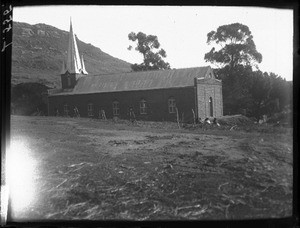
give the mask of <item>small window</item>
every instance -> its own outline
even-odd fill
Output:
[[[147,114],[147,105],[146,100],[142,99],[140,102],[140,114]]]
[[[118,101],[114,101],[113,104],[113,115],[116,115],[114,116],[119,115],[120,112],[119,103]]]
[[[90,117],[94,116],[93,103],[89,103],[88,106],[88,116]]]
[[[64,111],[64,115],[67,116],[69,115],[69,108],[68,104],[65,104],[63,107]]]
[[[169,98],[168,101],[168,105],[169,113],[176,113],[176,100],[173,98]]]

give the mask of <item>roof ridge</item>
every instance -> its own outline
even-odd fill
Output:
[[[141,73],[158,72],[164,72],[168,71],[183,70],[193,69],[202,68],[208,68],[211,66],[202,66],[200,67],[192,67],[182,68],[178,68],[162,70],[157,70],[141,71],[136,71],[124,72],[114,73],[100,74],[96,74],[85,76],[85,77],[102,76],[111,75],[128,74],[137,74]]]

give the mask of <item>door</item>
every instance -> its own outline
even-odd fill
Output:
[[[210,117],[213,117],[213,101],[211,96],[209,99],[209,107]]]

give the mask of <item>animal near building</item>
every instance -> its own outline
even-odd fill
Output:
[[[213,71],[209,66],[181,69],[163,70],[123,73],[100,75],[88,75],[85,69],[83,58],[80,58],[71,23],[70,27],[68,51],[66,63],[63,63],[61,75],[61,88],[48,90],[48,109],[49,115],[53,115],[75,116],[100,118],[104,117],[109,118],[117,117],[123,119],[127,119],[133,110],[136,120],[174,121],[178,118],[184,122],[189,122],[196,118],[219,117],[223,115],[222,87],[222,82],[215,78]]]

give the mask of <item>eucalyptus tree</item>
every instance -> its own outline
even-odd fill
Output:
[[[170,69],[170,64],[164,61],[164,58],[166,58],[166,52],[164,49],[160,48],[160,44],[156,35],[147,35],[141,32],[137,33],[131,32],[128,36],[129,40],[130,40],[136,43],[136,45],[135,50],[139,52],[143,55],[143,63],[139,64],[132,64],[131,67],[133,71],[142,71],[155,70]],[[128,48],[130,51],[132,48],[131,44]]]
[[[216,31],[212,31],[207,34],[207,44],[211,45],[213,46],[209,52],[205,54],[204,59],[208,62],[219,65],[222,68],[227,65],[232,68],[238,65],[244,65],[257,66],[257,63],[261,63],[262,59],[262,55],[257,51],[256,46],[254,42],[252,34],[248,26],[238,23],[234,23],[232,24],[219,26]]]

